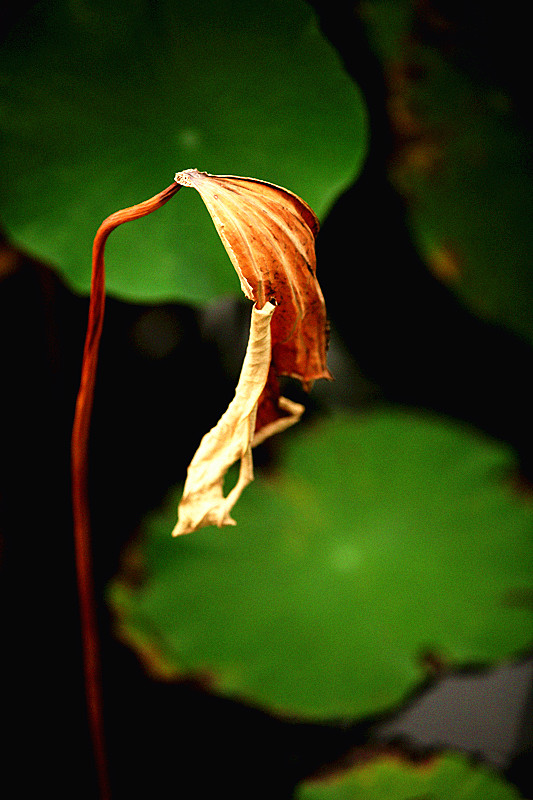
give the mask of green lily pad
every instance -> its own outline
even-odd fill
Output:
[[[391,114],[399,144],[390,177],[405,199],[414,240],[429,267],[475,314],[504,326],[533,342],[533,229],[531,225],[533,210],[533,185],[531,173],[531,136],[508,91],[464,65],[453,61],[454,50],[465,51],[460,35],[469,35],[477,42],[483,34],[476,30],[456,30],[457,21],[447,24],[445,10],[407,0],[372,0],[363,7],[368,38],[395,90]],[[472,25],[476,17],[465,13],[462,25]],[[433,23],[442,25],[438,33],[431,27]],[[430,36],[444,43],[439,48]]]
[[[467,429],[437,418],[390,411],[356,418],[341,413],[286,437],[280,464],[273,475],[258,474],[235,507],[236,529],[210,528],[175,540],[169,536],[175,521],[178,493],[169,500],[168,507],[148,518],[140,544],[145,573],[142,582],[116,579],[109,594],[122,633],[157,674],[177,677],[189,674],[208,674],[212,690],[281,713],[312,719],[360,717],[394,707],[424,676],[418,656],[429,648],[453,666],[502,659],[528,646],[533,638],[533,617],[526,598],[531,597],[533,550],[533,504],[514,494],[506,479],[515,462],[511,451]]]
[[[320,780],[303,782],[296,790],[295,800],[410,800],[426,798],[433,800],[449,800],[454,797],[463,800],[518,800],[521,796],[517,789],[505,781],[492,770],[486,767],[472,764],[465,756],[445,755],[433,759],[427,763],[414,765],[389,757],[384,757],[363,766]]]
[[[91,0],[81,3],[58,0],[35,4],[3,44],[0,56],[0,122],[2,162],[0,220],[14,243],[57,268],[74,290],[88,292],[92,241],[99,223],[110,213],[149,198],[172,182],[175,172],[193,167],[213,173],[252,176],[282,185],[302,196],[321,217],[359,170],[366,147],[366,122],[362,97],[345,74],[337,54],[320,33],[311,9],[301,0],[268,0],[260,4],[222,0],[202,0],[196,3]],[[239,284],[201,200],[194,191],[181,191],[173,201],[154,215],[119,229],[109,240],[107,255],[109,292],[132,301],[174,300],[201,303],[227,292],[240,293]]]

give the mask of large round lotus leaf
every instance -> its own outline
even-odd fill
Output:
[[[531,135],[512,98],[494,79],[483,74],[465,42],[489,46],[482,21],[468,11],[449,21],[445,14],[455,15],[455,8],[435,11],[434,5],[405,0],[369,0],[364,15],[368,36],[394,87],[394,101],[390,106],[392,121],[398,135],[398,150],[392,164],[391,178],[405,197],[414,237],[429,267],[477,314],[504,325],[533,341],[533,185],[531,169]],[[438,18],[439,33],[432,26]],[[471,27],[462,31],[460,24]]]
[[[426,798],[433,800],[510,800],[518,800],[521,796],[517,789],[503,780],[492,770],[479,765],[475,766],[465,757],[446,755],[418,765],[414,765],[392,758],[381,758],[361,767],[320,780],[304,782],[296,791],[295,800],[410,800]]]
[[[16,244],[58,268],[73,288],[88,291],[92,240],[99,224],[110,213],[149,198],[172,182],[175,172],[192,167],[212,173],[251,176],[279,184],[302,196],[322,217],[340,191],[353,179],[363,158],[366,138],[365,117],[360,95],[343,70],[337,54],[320,33],[310,7],[301,0],[268,0],[258,3],[230,0],[198,0],[194,2],[131,0],[72,2],[65,0],[50,0],[34,5],[3,44],[0,54],[0,122],[2,162],[0,200],[0,221]],[[107,256],[109,290],[125,299],[203,302],[225,292],[239,292],[239,282],[215,232],[208,213],[194,191],[184,190],[167,206],[150,217],[120,228],[109,240]]]
[[[233,511],[238,527],[226,529],[209,528],[174,540],[169,534],[175,522],[177,497],[147,521],[142,539],[145,580],[130,587],[126,580],[116,581],[110,595],[123,633],[153,668],[168,675],[208,673],[213,690],[280,712],[311,718],[359,717],[395,706],[423,677],[418,656],[429,648],[451,665],[494,661],[524,649],[533,640],[533,622],[530,608],[533,556],[533,503],[513,493],[508,473],[514,461],[508,450],[463,428],[438,419],[402,413],[382,412],[365,417],[335,416],[287,436],[280,463],[274,474],[258,474]]]

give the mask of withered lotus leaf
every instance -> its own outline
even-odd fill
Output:
[[[316,277],[315,239],[319,228],[318,219],[310,207],[296,195],[281,187],[255,179],[230,176],[217,176],[191,169],[176,174],[175,181],[181,185],[194,187],[200,194],[212,218],[218,233],[238,274],[244,294],[260,308],[270,299],[274,299],[278,308],[272,323],[272,364],[277,375],[290,375],[307,384],[317,379],[330,377],[326,365],[326,313],[324,299]]]
[[[326,365],[327,336],[325,303],[316,275],[315,239],[320,225],[312,209],[296,195],[278,186],[255,179],[230,176],[215,176],[192,168],[175,174],[176,183],[196,189],[202,197],[239,278],[243,292],[254,303],[248,348],[235,397],[220,421],[204,438],[189,467],[183,498],[178,509],[178,522],[173,532],[176,536],[212,524],[220,526],[234,523],[229,513],[245,485],[253,479],[251,447],[297,421],[303,412],[302,406],[280,396],[278,376],[287,375],[299,379],[307,390],[315,379],[331,377]],[[223,493],[224,474],[238,458],[242,459],[238,483],[224,499]],[[263,347],[257,349],[259,319],[262,326]],[[266,335],[265,324],[268,329],[268,348],[264,344]],[[247,391],[250,397],[243,404]]]
[[[189,466],[182,499],[179,506],[178,522],[173,531],[174,536],[191,532],[208,525],[235,525],[230,512],[245,487],[253,478],[252,450],[258,402],[266,382],[269,369],[271,348],[271,336],[270,323],[276,307],[268,301],[262,309],[252,308],[249,342],[233,400],[214,428],[205,434]],[[228,467],[240,459],[241,463],[238,481],[225,498],[223,494],[223,483]],[[296,422],[303,410],[298,404],[291,404],[288,416],[283,418],[283,427]],[[271,431],[266,428],[260,433],[264,438],[277,430],[280,423],[273,422]]]

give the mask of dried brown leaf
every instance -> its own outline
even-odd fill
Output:
[[[324,299],[316,277],[315,240],[319,227],[316,215],[306,203],[288,190],[260,180],[230,176],[215,176],[192,169],[177,173],[175,179],[179,184],[195,188],[202,198],[239,277],[243,292],[260,308],[270,299],[274,299],[278,307],[272,326],[272,363],[274,375],[291,375],[309,386],[315,379],[331,377],[326,365],[326,313]]]
[[[327,336],[325,304],[316,276],[315,238],[320,226],[314,212],[303,200],[285,189],[259,180],[232,176],[217,176],[191,169],[176,174],[175,180],[178,184],[195,188],[200,194],[239,277],[243,293],[254,302],[249,344],[235,398],[215,428],[205,436],[189,468],[174,535],[185,533],[210,524],[221,525],[234,524],[229,513],[245,485],[253,479],[251,447],[297,421],[304,407],[280,396],[278,376],[287,375],[299,379],[307,390],[315,379],[331,377],[326,365]],[[229,467],[240,458],[242,463],[239,480],[226,499],[223,495],[223,478]],[[261,335],[261,349],[256,338]]]
[[[258,443],[253,440],[258,402],[267,380],[271,355],[271,338],[270,323],[276,307],[269,302],[261,310],[254,307],[252,311],[249,341],[234,399],[215,427],[204,436],[189,466],[183,496],[178,509],[178,522],[173,531],[174,536],[191,532],[207,525],[235,525],[230,512],[245,487],[253,478],[252,445]],[[293,403],[289,415],[261,432],[262,439],[297,421],[304,408]],[[240,459],[241,463],[238,481],[226,498],[223,493],[224,478],[230,466]]]

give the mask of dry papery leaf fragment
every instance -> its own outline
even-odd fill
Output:
[[[314,212],[304,201],[286,189],[256,179],[213,175],[191,169],[175,174],[176,184],[196,188],[202,198],[239,277],[242,291],[253,303],[248,346],[234,399],[215,427],[205,435],[188,469],[183,496],[178,508],[178,521],[173,531],[174,536],[191,532],[208,525],[222,526],[236,524],[229,514],[245,486],[253,479],[252,447],[298,421],[304,411],[303,406],[280,396],[278,376],[287,375],[299,379],[308,391],[315,379],[331,377],[326,365],[327,336],[325,302],[316,277],[315,239],[320,226]],[[224,478],[229,468],[240,458],[241,463],[238,481],[225,498],[223,492]]]

